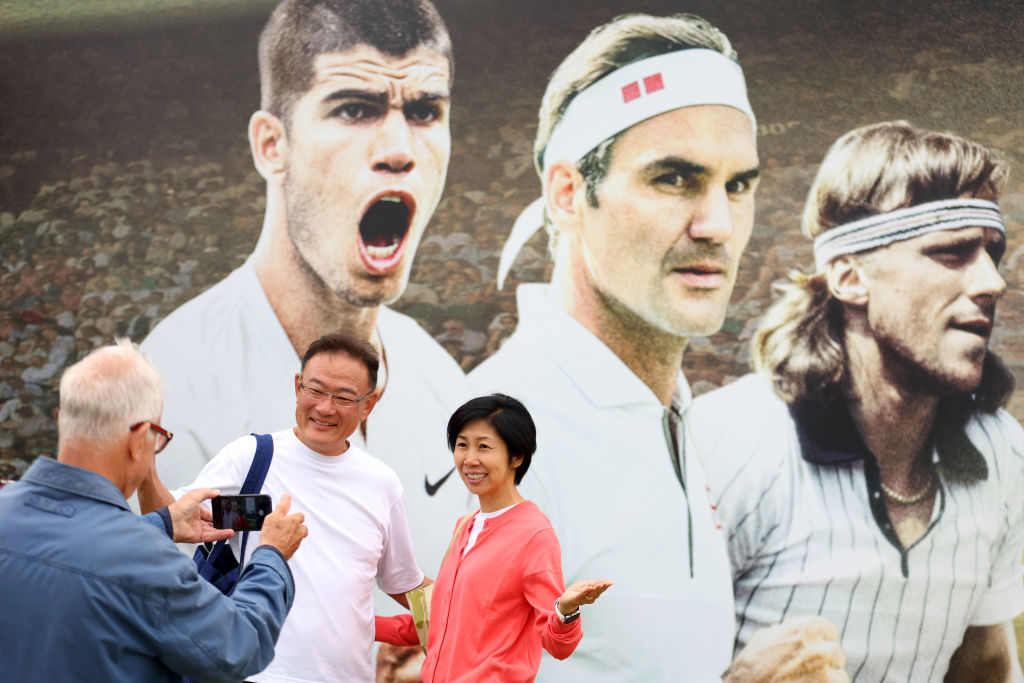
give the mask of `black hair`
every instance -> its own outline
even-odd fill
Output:
[[[324,354],[339,353],[347,355],[365,366],[368,372],[371,390],[376,389],[379,366],[379,356],[376,350],[369,342],[340,331],[324,335],[312,342],[302,358],[301,368],[302,372],[311,358],[318,354]]]
[[[258,53],[261,84],[261,107],[286,122],[290,121],[293,105],[311,87],[314,74],[314,61],[320,54],[346,52],[360,45],[368,45],[389,56],[400,57],[423,45],[445,57],[452,69],[451,44],[447,30],[435,7],[427,0],[284,0],[275,9],[261,34]]]
[[[524,405],[518,399],[499,393],[478,397],[466,402],[453,413],[448,423],[447,434],[449,449],[454,452],[457,439],[466,425],[477,420],[484,420],[492,426],[506,446],[510,465],[515,457],[522,457],[522,462],[515,469],[514,482],[517,486],[521,482],[529,467],[536,448],[536,429],[533,419]]]

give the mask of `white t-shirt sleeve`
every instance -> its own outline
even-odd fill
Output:
[[[220,490],[222,495],[236,495],[240,490],[254,458],[256,447],[255,437],[247,435],[234,440],[227,445],[211,460],[203,468],[190,484],[171,492],[176,499],[189,492],[202,488],[209,488]]]
[[[391,507],[386,532],[385,546],[378,563],[376,579],[378,585],[383,592],[393,594],[403,593],[419,586],[425,578],[415,559],[403,498],[399,494]]]

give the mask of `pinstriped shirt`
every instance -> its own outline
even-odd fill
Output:
[[[974,414],[966,422],[940,419],[932,436],[938,489],[927,531],[907,548],[899,542],[886,511],[877,464],[842,407],[831,411],[810,404],[788,406],[775,396],[764,379],[752,375],[698,399],[690,410],[695,446],[705,465],[726,533],[732,567],[737,616],[736,650],[744,646],[755,630],[791,616],[822,615],[837,624],[848,659],[846,670],[854,681],[940,681],[968,626],[1001,623],[1024,611],[1021,558],[1024,551],[1024,430],[1008,413]]]

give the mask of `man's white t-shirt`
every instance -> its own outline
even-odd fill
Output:
[[[294,605],[284,623],[270,667],[249,680],[265,682],[290,681],[374,681],[371,653],[374,635],[373,581],[387,594],[403,593],[419,585],[424,580],[414,557],[399,479],[389,467],[353,444],[340,456],[326,456],[307,448],[290,429],[273,433],[274,455],[261,493],[269,494],[275,507],[284,492],[292,496],[290,513],[303,512],[309,533],[289,562],[296,586]],[[218,488],[224,496],[238,493],[255,455],[256,439],[250,435],[232,441],[207,464],[191,484],[174,492],[175,497],[198,488]],[[260,532],[251,532],[247,542],[246,560],[260,543]],[[241,533],[230,541],[237,556],[240,549]]]
[[[176,436],[156,461],[162,483],[172,489],[188,484],[218,451],[241,434],[274,431],[295,425],[294,374],[300,370],[301,361],[268,301],[250,258],[223,280],[166,316],[141,345],[165,379],[163,423]],[[381,306],[376,327],[384,349],[380,376],[388,378],[381,397],[366,422],[366,439],[358,429],[349,440],[392,467],[402,484],[417,558],[427,575],[435,575],[450,538],[452,521],[474,508],[472,498],[455,473],[445,431],[450,414],[470,396],[465,375],[455,362],[413,319]],[[389,613],[402,609],[389,598],[382,598],[377,609]]]

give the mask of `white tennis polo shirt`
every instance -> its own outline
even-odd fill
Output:
[[[725,530],[732,565],[738,630],[735,649],[745,646],[754,631],[789,616],[822,615],[837,624],[848,659],[846,669],[854,681],[940,681],[968,626],[1002,623],[1024,611],[1024,585],[1021,561],[1024,545],[1024,429],[1007,413],[974,414],[966,421],[940,416],[933,436],[939,487],[928,530],[909,547],[904,549],[893,530],[884,503],[877,462],[864,445],[844,408],[801,403],[788,406],[774,395],[766,379],[752,375],[697,399],[690,412],[693,439],[703,461]]]
[[[671,422],[658,398],[603,342],[561,308],[546,285],[529,284],[518,288],[519,326],[498,352],[471,373],[470,380],[478,393],[500,391],[522,399],[537,424],[537,449],[519,490],[542,509],[558,535],[566,584],[588,579],[610,579],[615,584],[595,605],[582,608],[584,637],[574,654],[563,662],[544,655],[537,678],[538,683],[640,683],[716,681],[729,665],[734,631],[734,611],[724,536],[714,517],[700,461],[692,451],[692,443],[677,427],[676,442],[686,441],[674,464]],[[685,409],[690,400],[689,387],[680,372],[677,408]]]

